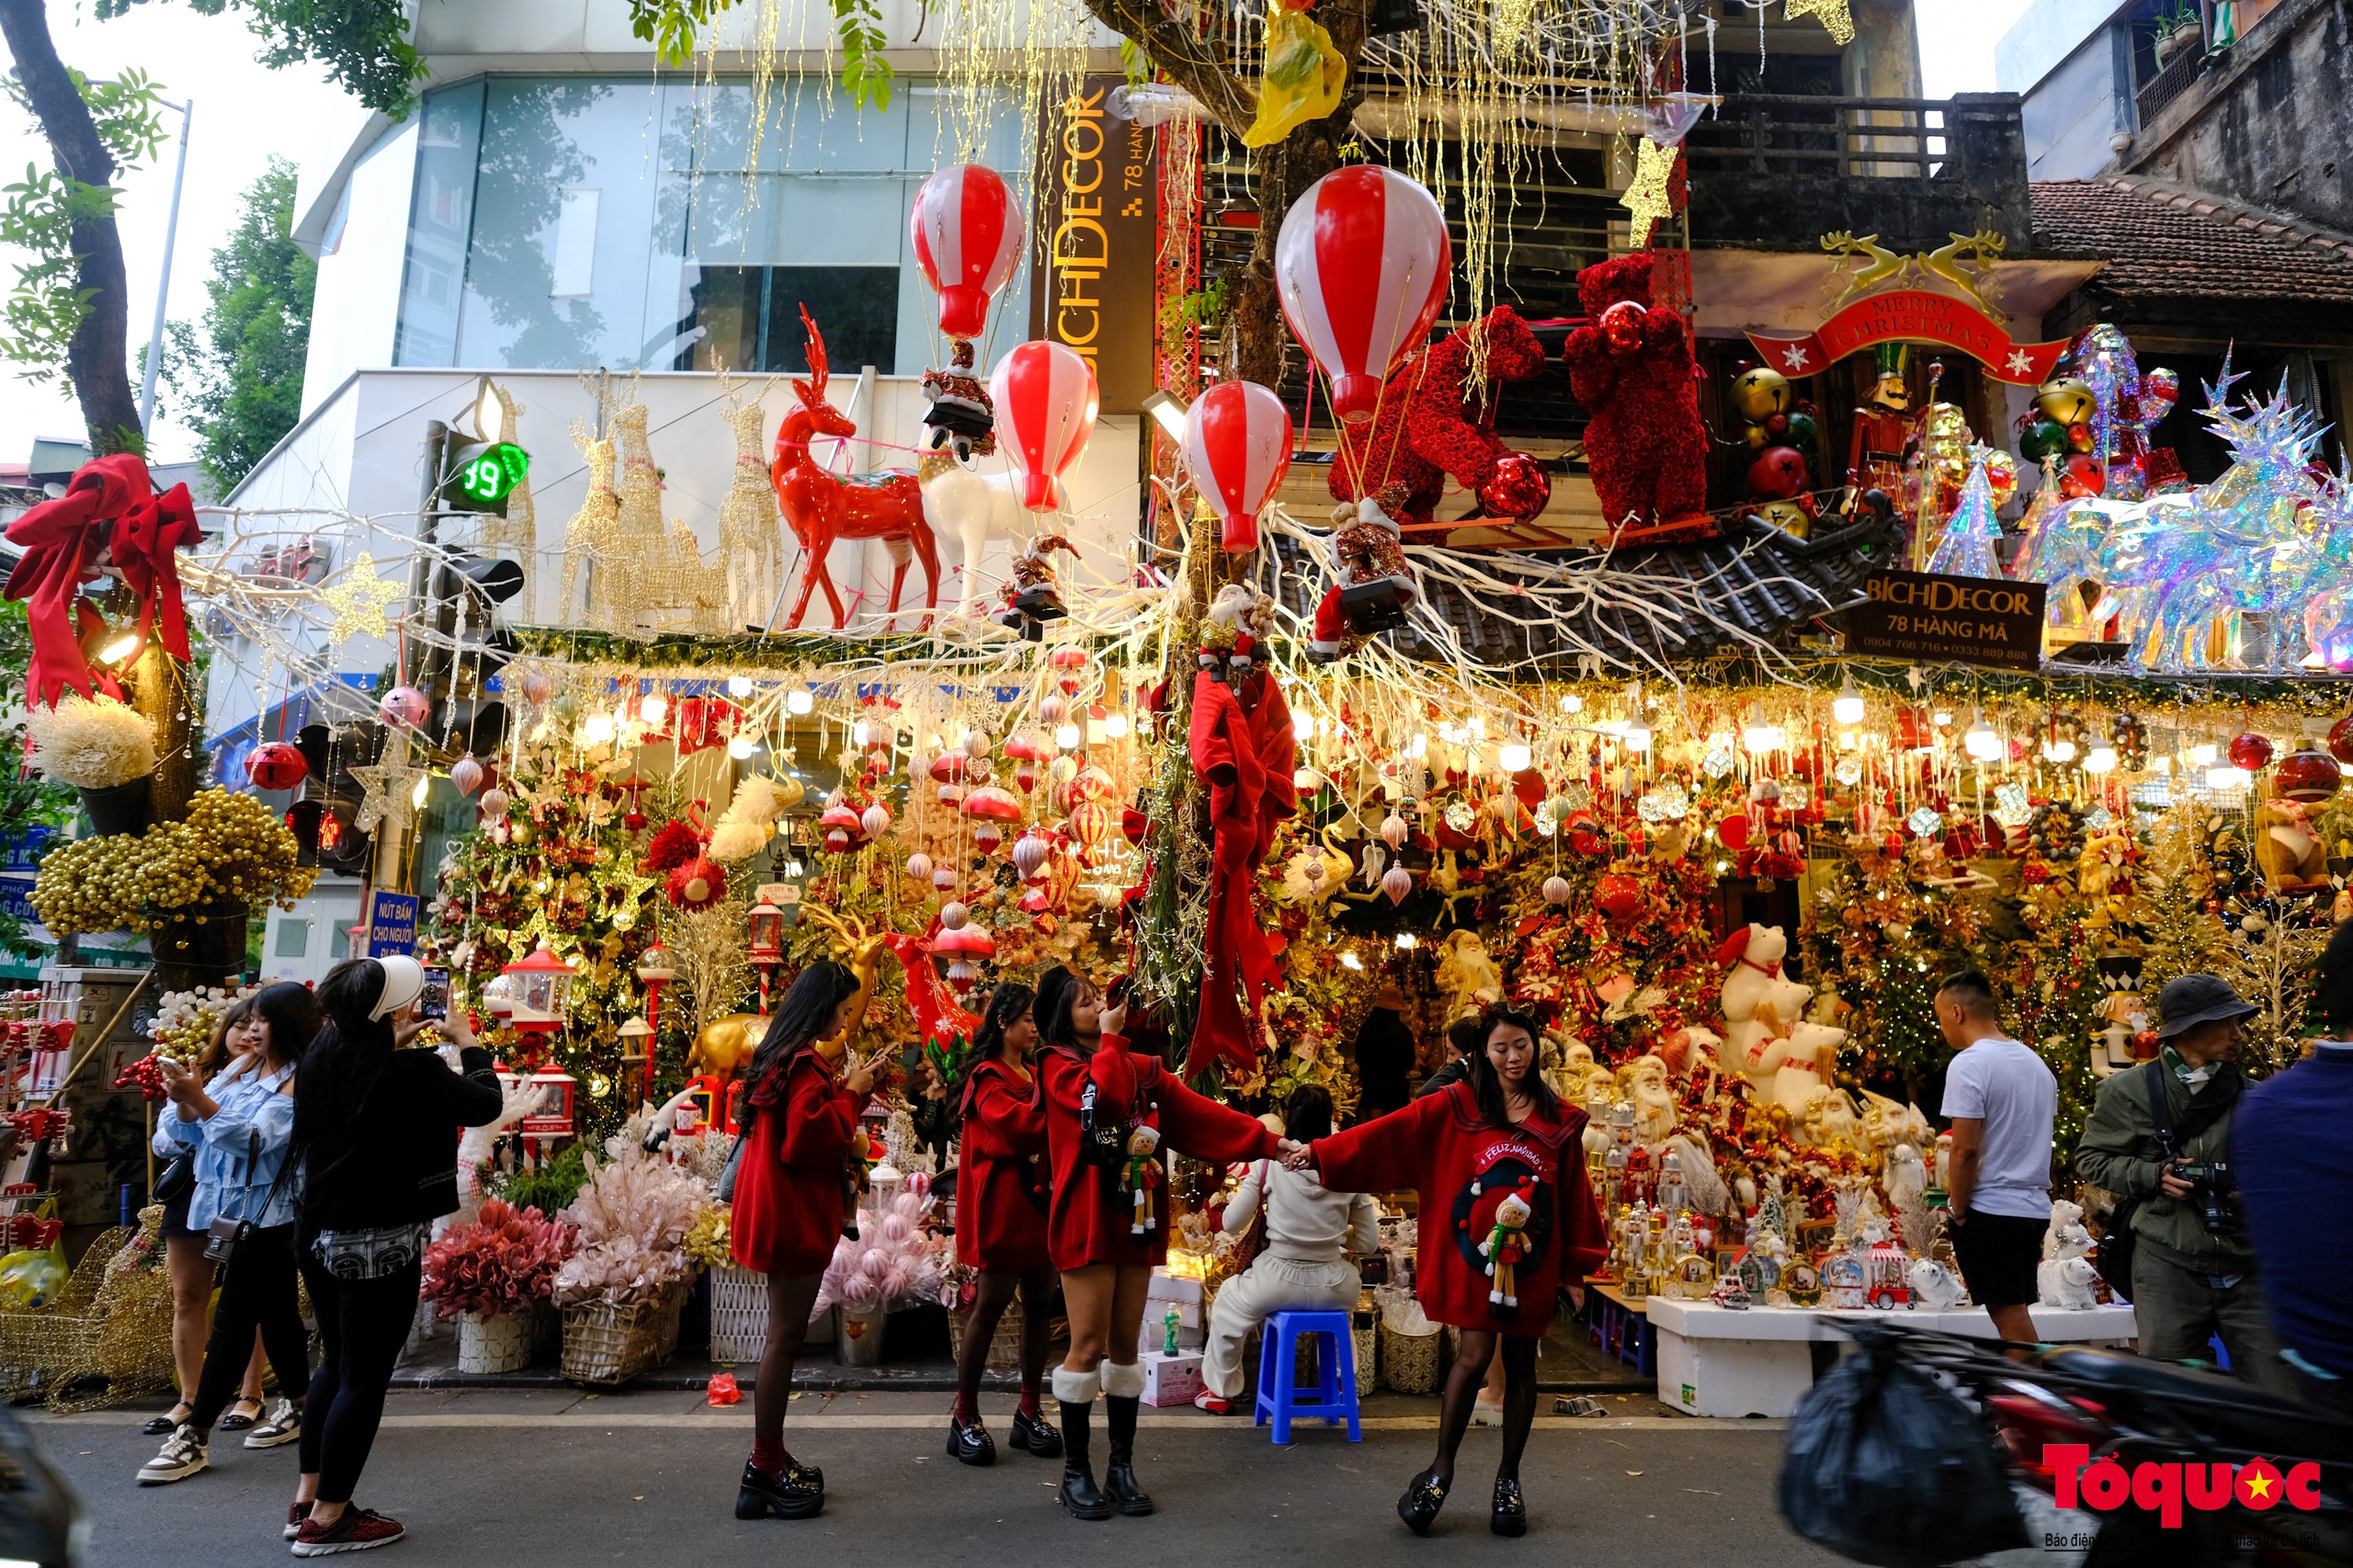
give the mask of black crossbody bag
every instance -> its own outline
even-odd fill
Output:
[[[218,1215],[208,1227],[204,1258],[224,1268],[233,1265],[244,1243],[260,1227],[255,1218],[234,1219]],[[259,1208],[259,1214],[266,1216],[293,1164],[290,1149]],[[246,1170],[249,1174],[257,1161],[260,1136],[256,1130],[250,1136]]]

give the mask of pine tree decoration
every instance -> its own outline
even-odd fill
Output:
[[[1973,464],[1927,568],[1928,573],[1982,578],[1999,578],[2004,575],[1994,551],[2001,532],[1984,464]]]
[[[2206,812],[2197,802],[2187,801],[2164,812],[2153,826],[2142,903],[2148,915],[2139,986],[2154,1015],[2155,1000],[2166,983],[2186,974],[2215,971],[2223,942],[2223,929],[2208,906],[2212,880],[2205,863]]]
[[[2290,920],[2248,914],[2229,936],[2218,971],[2245,999],[2262,1009],[2245,1022],[2240,1066],[2250,1077],[2262,1078],[2297,1060],[2313,992],[2313,969],[2327,944],[2328,930],[2292,924]]]

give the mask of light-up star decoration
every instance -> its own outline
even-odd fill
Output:
[[[1848,11],[1848,0],[1786,0],[1785,20],[1793,22],[1802,16],[1812,15],[1819,19],[1833,40],[1842,46],[1852,41],[1857,34]]]
[[[320,590],[320,598],[335,611],[335,619],[329,633],[329,642],[338,644],[360,635],[386,640],[390,634],[384,608],[405,595],[405,585],[391,579],[378,577],[371,553],[363,551],[356,558],[347,573],[338,581]]]
[[[1648,246],[1654,225],[1672,216],[1673,208],[1668,187],[1677,151],[1645,137],[1640,142],[1635,176],[1618,203],[1630,211],[1630,243],[1635,249]]]
[[[349,774],[362,784],[364,793],[354,818],[356,827],[362,832],[372,832],[381,824],[397,831],[408,825],[415,812],[414,795],[418,783],[426,776],[424,768],[389,764],[348,767]]]

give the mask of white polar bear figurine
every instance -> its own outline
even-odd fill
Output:
[[[2044,1258],[2038,1266],[2038,1304],[2062,1310],[2089,1310],[2097,1304],[2094,1286],[2099,1276],[2088,1255],[2093,1244],[2078,1205],[2063,1200],[2054,1202],[2051,1224],[2045,1237]]]
[[[1719,994],[1725,1025],[1718,1053],[1726,1073],[1746,1077],[1760,1095],[1768,1093],[1784,1051],[1779,1044],[1802,1016],[1812,988],[1780,974],[1788,942],[1782,929],[1752,924],[1733,933],[1714,955],[1728,969]]]
[[[1958,1305],[1965,1294],[1962,1285],[1947,1267],[1934,1259],[1921,1258],[1912,1263],[1908,1275],[1911,1290],[1920,1304],[1934,1310],[1945,1310]]]
[[[1834,1062],[1836,1048],[1848,1036],[1844,1029],[1801,1020],[1792,1026],[1786,1039],[1773,1043],[1767,1054],[1776,1060],[1768,1089],[1772,1099],[1785,1107],[1792,1116],[1802,1116],[1812,1095],[1824,1086],[1827,1069]]]

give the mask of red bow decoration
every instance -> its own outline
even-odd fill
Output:
[[[85,464],[74,475],[64,496],[33,507],[8,527],[6,538],[24,552],[5,586],[6,598],[27,601],[32,647],[27,686],[52,708],[68,687],[93,697],[101,687],[119,696],[110,678],[94,675],[81,653],[80,638],[97,619],[97,612],[79,595],[101,552],[139,599],[138,634],[143,638],[152,624],[166,651],[183,662],[190,657],[175,551],[202,538],[185,483],[156,496],[145,463],[134,454],[116,454]]]

